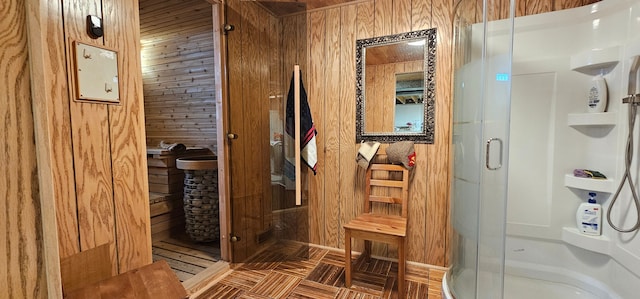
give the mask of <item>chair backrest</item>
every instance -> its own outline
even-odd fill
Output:
[[[105,244],[92,248],[62,259],[60,264],[61,272],[61,279],[63,291],[63,296],[73,291],[111,277],[115,274],[112,265],[110,254],[111,243],[105,243]]]
[[[371,164],[367,171],[365,186],[365,202],[364,213],[370,213],[371,211],[372,202],[376,202],[390,204],[397,204],[401,205],[401,216],[407,218],[408,187],[409,181],[409,171],[405,168],[403,166],[390,164]],[[395,189],[400,192],[388,192],[387,195],[372,194],[372,187],[385,187],[392,190]],[[393,175],[393,173],[401,173],[401,178],[399,179],[397,175]],[[376,173],[383,173],[387,175],[376,175]],[[393,196],[397,194],[401,194],[398,196]]]

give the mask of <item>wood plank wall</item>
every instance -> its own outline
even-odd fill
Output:
[[[344,249],[344,239],[342,226],[362,210],[363,174],[358,171],[355,159],[358,146],[355,141],[355,40],[434,27],[438,29],[437,49],[436,126],[435,144],[431,145],[416,145],[417,161],[410,189],[410,207],[408,241],[408,260],[444,266],[446,253],[449,176],[450,112],[451,17],[452,2],[444,0],[429,1],[411,0],[372,0],[312,11],[308,14],[309,68],[311,72],[309,81],[310,103],[318,131],[319,172],[317,176],[310,179],[311,243]],[[384,245],[377,247],[377,254],[394,256],[395,250]]]
[[[140,0],[140,19],[146,128],[148,146],[157,146],[161,140],[182,143],[188,146],[206,147],[216,153],[216,135],[214,89],[213,38],[213,22],[210,4],[203,0],[173,0],[169,1],[157,0]]]
[[[46,298],[48,294],[45,273],[43,239],[38,183],[34,129],[34,121],[32,113],[32,98],[30,90],[30,76],[27,40],[27,23],[24,0],[9,0],[0,5],[0,27],[4,33],[0,37],[0,103],[0,118],[3,122],[0,126],[0,134],[3,140],[0,152],[0,172],[3,177],[0,181],[0,233],[0,263],[4,269],[0,275],[0,298]]]
[[[43,198],[43,207],[52,202],[56,214],[59,252],[60,259],[80,252],[106,243],[110,244],[114,273],[124,272],[151,262],[151,245],[149,224],[148,187],[140,58],[138,11],[137,2],[117,0],[67,0],[59,2],[28,0],[34,21],[30,23],[30,51],[36,54],[37,61],[31,65],[34,70],[33,89],[39,96],[34,98],[35,118],[38,123],[37,140],[39,164],[44,167],[40,174],[47,197]],[[74,100],[75,83],[72,72],[72,61],[65,57],[73,57],[73,41],[110,48],[118,52],[119,75],[121,102],[118,106],[99,103],[78,102]],[[86,15],[101,16],[105,25],[103,38],[93,39],[86,34]]]
[[[344,249],[344,241],[342,225],[352,219],[362,208],[362,182],[354,161],[358,146],[355,142],[355,84],[354,47],[356,39],[367,38],[429,28],[437,28],[436,88],[436,116],[435,143],[430,145],[416,144],[417,162],[410,187],[410,209],[408,235],[408,260],[428,264],[442,266],[448,265],[449,238],[448,219],[449,215],[451,108],[452,103],[451,86],[454,3],[459,1],[437,0],[432,1],[414,0],[370,0],[313,10],[308,13],[309,69],[309,100],[315,122],[319,132],[318,139],[319,168],[318,175],[310,179],[311,243]],[[597,2],[593,0],[518,0],[517,6],[521,14],[532,14],[575,7]],[[508,0],[496,0],[491,3],[496,9],[490,11],[490,18],[495,19],[508,16]],[[461,4],[477,21],[480,14],[481,0],[463,0]],[[394,249],[382,246],[377,248],[378,254],[394,256]]]
[[[578,7],[595,3],[602,0],[515,0],[515,9],[516,17],[536,14]],[[507,19],[509,15],[509,6],[510,0],[488,0],[487,5],[488,9],[487,16],[489,20]],[[470,15],[475,13],[475,17],[467,19],[474,21],[471,23],[481,22],[482,18],[482,0],[459,0],[461,7],[465,7],[458,12]]]

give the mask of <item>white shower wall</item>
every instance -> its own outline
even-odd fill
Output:
[[[595,5],[538,15],[516,18],[513,57],[508,189],[506,258],[508,272],[510,263],[528,263],[559,268],[569,272],[584,274],[608,286],[623,298],[633,298],[640,289],[640,238],[633,234],[619,234],[607,224],[603,214],[603,236],[595,239],[579,235],[575,230],[575,213],[579,204],[586,200],[589,190],[565,187],[565,176],[577,168],[599,170],[612,180],[613,190],[598,193],[597,198],[607,212],[614,192],[622,177],[624,169],[624,150],[627,132],[627,107],[621,100],[626,96],[629,64],[629,57],[640,54],[640,2],[629,0],[606,0]],[[604,76],[609,88],[608,113],[615,113],[613,125],[595,126],[569,126],[568,115],[587,112],[586,98],[592,76],[570,70],[580,56],[598,52],[593,49],[609,49],[616,53],[618,64]],[[615,222],[626,227],[632,226],[637,218],[627,184],[613,212]],[[497,22],[489,34],[491,40],[508,39],[508,24]],[[635,188],[640,188],[638,181],[640,151],[636,136],[633,174],[636,179]]]

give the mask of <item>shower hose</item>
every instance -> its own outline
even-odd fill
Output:
[[[629,131],[626,144],[625,157],[625,170],[624,175],[615,193],[607,212],[607,220],[610,226],[617,231],[623,233],[634,232],[640,228],[640,201],[636,190],[633,185],[633,181],[630,170],[633,157],[633,137],[638,103],[631,103],[629,106],[629,114],[628,119]],[[628,182],[632,194],[633,200],[636,210],[637,219],[635,224],[632,228],[625,229],[614,224],[611,219],[611,214],[614,206],[625,183]]]

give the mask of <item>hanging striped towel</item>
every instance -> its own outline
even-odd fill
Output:
[[[317,156],[316,139],[317,131],[312,120],[312,117],[307,99],[307,95],[302,82],[302,76],[300,76],[300,134],[299,134],[301,150],[301,157],[304,163],[316,174],[317,166]],[[290,87],[287,98],[286,111],[286,133],[295,139],[294,112],[294,76],[292,75]]]

